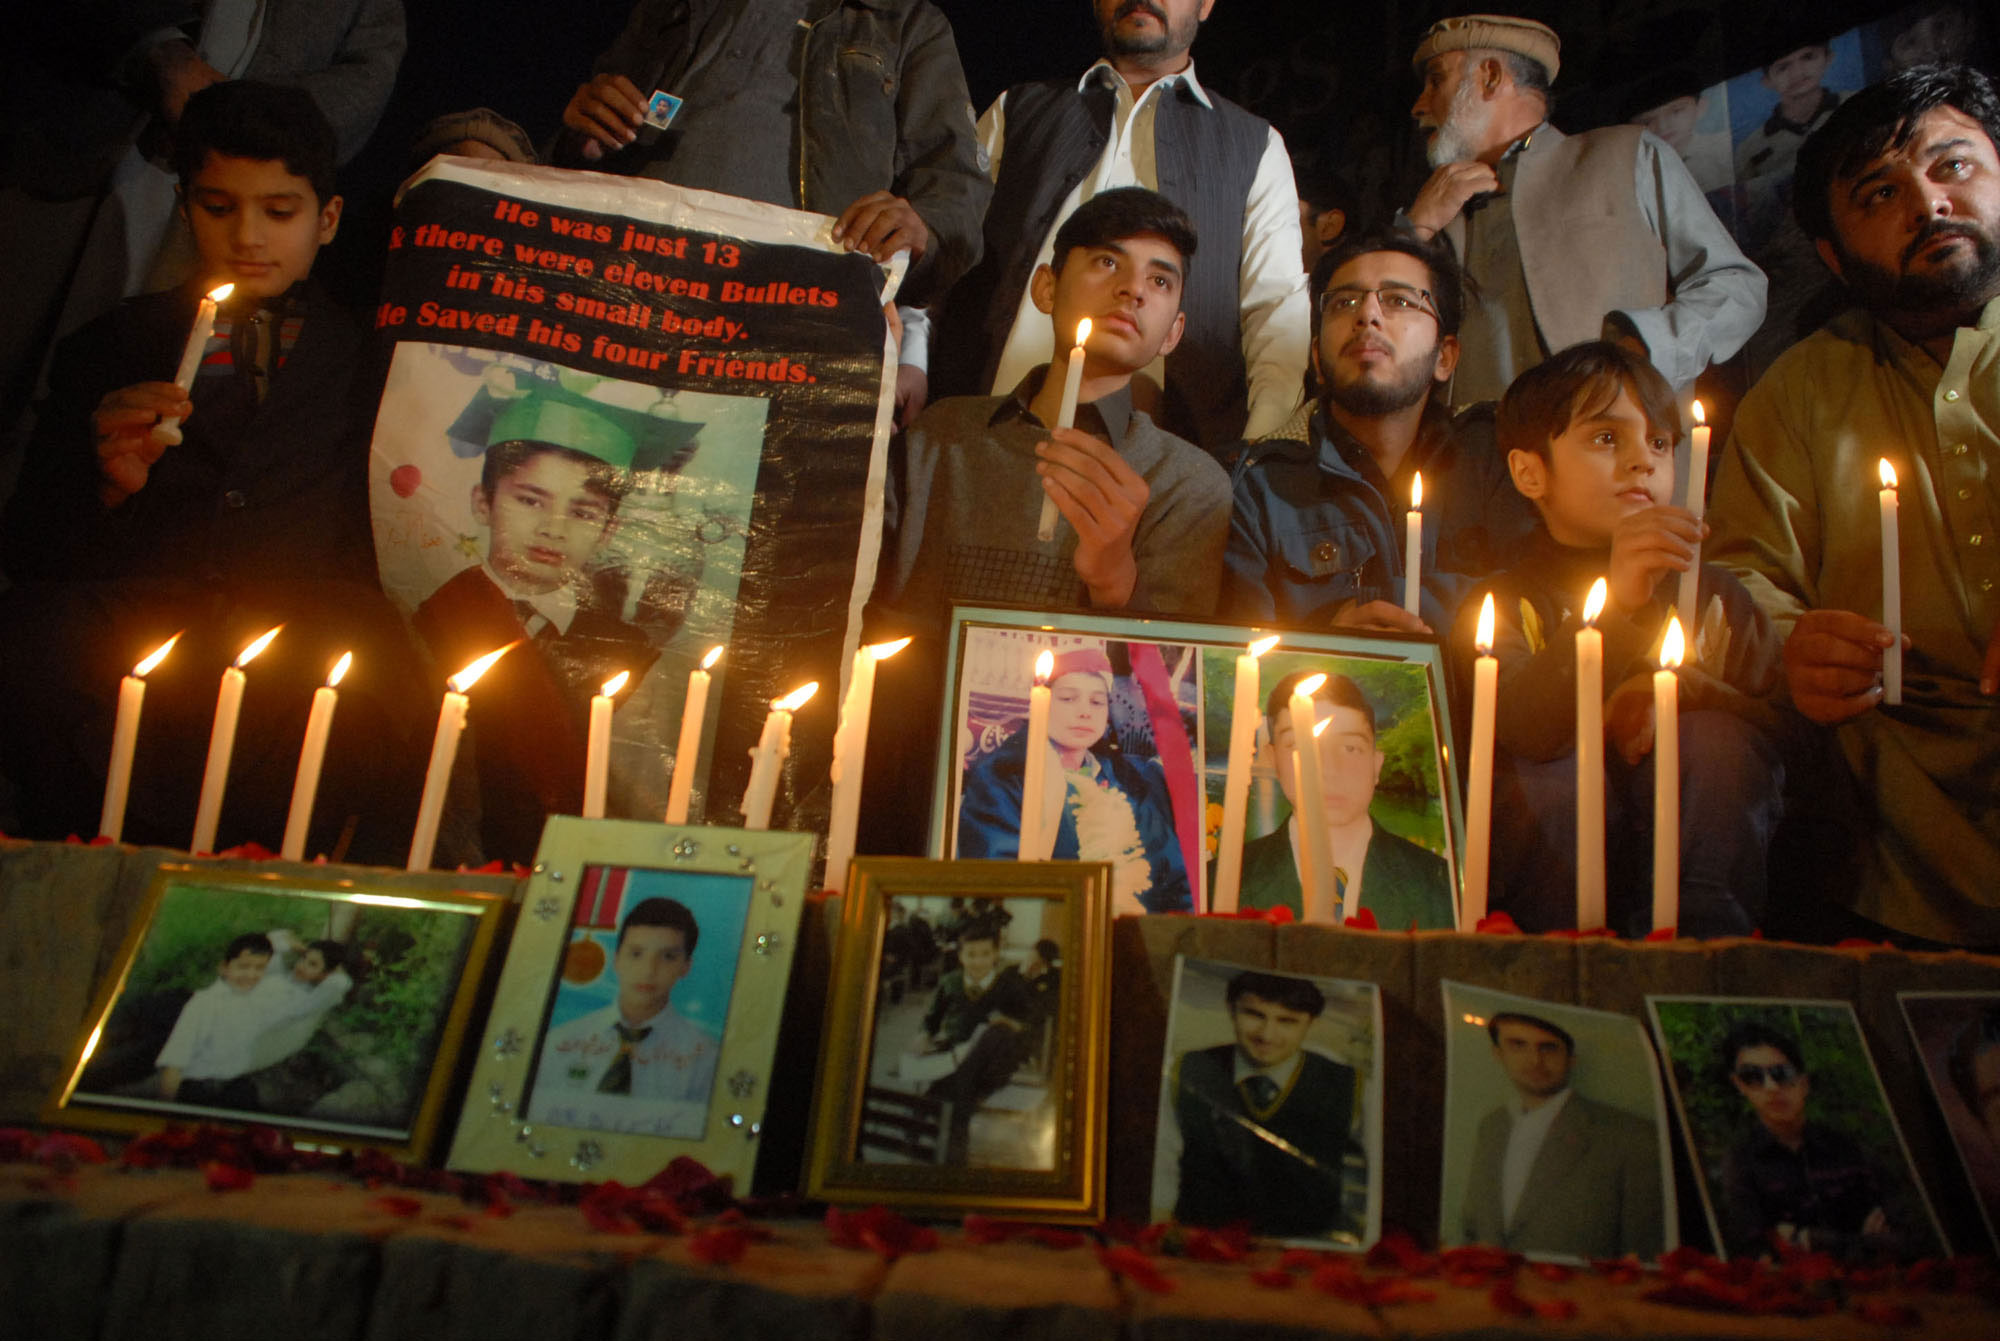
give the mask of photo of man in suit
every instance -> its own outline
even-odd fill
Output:
[[[1593,1260],[1635,1255],[1643,1261],[1657,1258],[1665,1245],[1666,1222],[1659,1134],[1655,1124],[1624,1109],[1576,1094],[1570,1083],[1578,1055],[1575,1037],[1560,1025],[1537,1015],[1502,1009],[1484,1021],[1493,1057],[1512,1093],[1479,1122],[1459,1215],[1448,1223],[1447,1237],[1529,1254]],[[1460,1017],[1448,1001],[1448,1018]]]

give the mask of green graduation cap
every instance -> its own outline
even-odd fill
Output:
[[[447,433],[469,456],[493,445],[513,441],[543,442],[582,453],[622,471],[678,470],[693,450],[693,439],[704,424],[614,405],[575,392],[551,382],[539,382],[530,389],[510,397],[485,387],[470,401]]]

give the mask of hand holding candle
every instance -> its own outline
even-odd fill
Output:
[[[219,304],[233,294],[234,284],[223,284],[212,290],[202,298],[174,380],[183,393],[191,392],[208,341],[212,336]],[[157,440],[170,445],[182,442],[178,417],[165,417],[160,420],[153,432]]]
[[[1681,777],[1678,748],[1678,684],[1676,671],[1684,658],[1685,640],[1679,618],[1670,617],[1662,644],[1659,669],[1655,674],[1655,783],[1653,913],[1652,924],[1655,931],[1677,926],[1680,876],[1680,844],[1679,793]]]
[[[409,870],[426,870],[430,867],[460,736],[466,725],[469,702],[465,693],[492,665],[521,642],[517,640],[474,661],[447,681],[448,688],[443,698],[407,865]]]
[[[698,668],[690,673],[677,744],[664,823],[686,824],[693,780],[702,741],[706,704],[711,682],[710,670],[723,653],[723,646],[717,645],[709,650]]]
[[[1075,345],[1071,351],[1067,363],[1063,393],[1055,429],[1073,428],[1086,356],[1086,345],[1092,324],[1089,318],[1083,318],[1078,325]],[[1038,524],[1037,539],[1043,543],[1054,540],[1059,519],[1059,513],[1054,498],[1045,494]]]
[[[1248,793],[1258,726],[1263,717],[1259,658],[1280,641],[1275,635],[1253,642],[1235,661],[1234,694],[1222,820],[1216,853],[1216,880],[1210,892],[1210,912],[1235,912],[1240,898],[1242,850],[1246,825]]]
[[[629,671],[621,671],[603,684],[600,693],[592,696],[588,724],[586,770],[581,817],[588,819],[604,818],[607,785],[611,722],[615,697],[629,681]]]
[[[831,772],[832,790],[826,864],[822,884],[827,888],[844,891],[849,867],[855,851],[862,782],[877,664],[905,648],[912,639],[903,639],[862,647],[855,653],[850,681],[835,734]]]
[[[244,648],[235,661],[222,675],[190,849],[192,853],[213,853],[246,681],[243,670],[279,633],[281,626],[270,630]]]
[[[1495,631],[1494,599],[1489,592],[1483,600],[1476,635],[1477,650],[1466,804],[1466,837],[1460,929],[1471,932],[1487,914],[1495,719],[1497,700],[1497,659],[1492,654]]]
[[[1576,635],[1575,659],[1576,669],[1576,926],[1583,931],[1603,927],[1606,919],[1604,726],[1603,721],[1603,635],[1593,624],[1605,606],[1609,586],[1601,576],[1593,583],[1582,611],[1583,626]]]
[[[1711,429],[1707,426],[1701,402],[1697,399],[1692,402],[1692,412],[1695,423],[1691,436],[1691,456],[1685,505],[1698,523],[1703,519],[1705,512],[1705,497]],[[1700,629],[1700,612],[1697,608],[1701,557],[1701,543],[1697,532],[1693,560],[1688,570],[1682,573],[1679,580],[1677,609],[1686,629]]]
[[[1044,860],[1053,844],[1052,838],[1044,838],[1043,811],[1045,802],[1047,765],[1049,755],[1048,724],[1052,701],[1049,680],[1053,670],[1054,659],[1052,650],[1044,649],[1034,662],[1034,679],[1030,695],[1030,710],[1026,730],[1022,802],[1016,858],[1021,861]]]
[[[346,652],[339,658],[322,687],[315,691],[296,775],[293,795],[280,852],[282,859],[293,861],[302,860],[334,714],[337,704],[337,687],[352,664],[352,652]]]
[[[1881,559],[1883,598],[1882,622],[1891,635],[1891,644],[1883,653],[1883,704],[1896,705],[1902,703],[1902,636],[1897,474],[1885,458],[1878,461],[1882,488],[1879,495],[1881,526]]]
[[[758,746],[753,750],[753,768],[741,807],[745,819],[744,828],[752,830],[768,830],[782,766],[789,753],[792,715],[817,692],[818,682],[810,682],[789,694],[772,701]]]
[[[100,821],[100,835],[115,842],[120,840],[129,795],[130,781],[145,690],[144,678],[164,659],[182,634],[178,632],[135,665],[131,674],[122,678]]]
[[[1415,472],[1413,479],[1410,508],[1406,515],[1406,544],[1403,606],[1407,613],[1415,615],[1420,613],[1420,590],[1423,522],[1422,505],[1422,480],[1420,472]]]

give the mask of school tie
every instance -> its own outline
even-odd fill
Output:
[[[631,1093],[632,1067],[632,1049],[634,1044],[645,1039],[651,1033],[651,1026],[635,1029],[614,1021],[614,1026],[620,1040],[620,1046],[617,1054],[606,1070],[597,1087],[597,1092],[611,1094],[627,1094]]]
[[[1269,1108],[1278,1096],[1279,1085],[1267,1075],[1255,1074],[1246,1078],[1242,1083],[1253,1109],[1261,1111]]]
[[[531,639],[538,638],[547,630],[552,628],[552,622],[540,612],[532,601],[521,599],[513,599],[512,604],[525,634]]]

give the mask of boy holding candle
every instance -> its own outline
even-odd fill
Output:
[[[1499,406],[1497,432],[1516,486],[1541,511],[1542,525],[1518,563],[1465,601],[1454,634],[1455,661],[1469,671],[1474,655],[1473,616],[1486,589],[1495,595],[1498,663],[1492,904],[1530,931],[1575,925],[1575,644],[1586,592],[1599,575],[1609,579],[1609,604],[1602,617],[1609,925],[1632,934],[1648,929],[1651,905],[1646,869],[1654,780],[1652,674],[1681,573],[1693,562],[1704,526],[1674,504],[1673,446],[1681,425],[1671,389],[1649,362],[1610,342],[1590,342],[1562,351],[1515,380]],[[1682,870],[1678,927],[1687,936],[1746,934],[1765,903],[1767,848],[1780,811],[1782,773],[1762,702],[1778,680],[1779,644],[1769,623],[1734,576],[1709,564],[1700,569],[1699,620],[1678,677]]]

